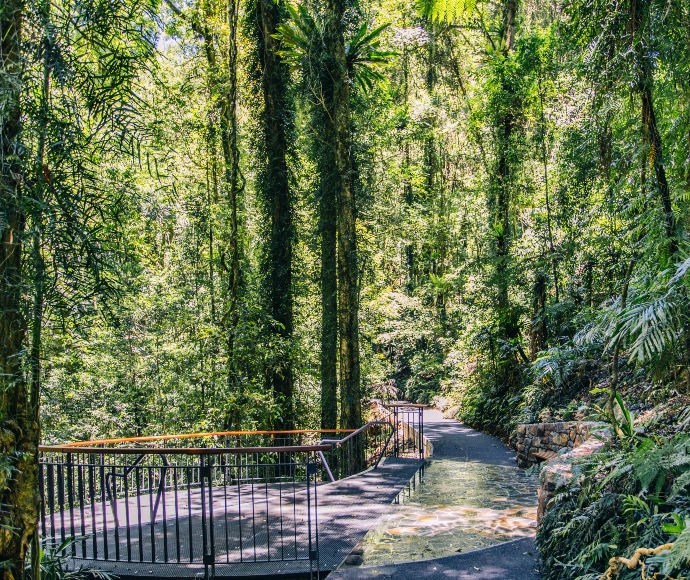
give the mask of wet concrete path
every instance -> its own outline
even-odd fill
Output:
[[[429,410],[424,415],[425,433],[434,446],[434,453],[421,490],[415,490],[414,500],[410,506],[392,506],[390,515],[384,517],[358,548],[362,565],[356,565],[358,557],[348,558],[343,566],[329,575],[329,580],[399,579],[430,580],[465,579],[486,580],[537,580],[539,576],[533,539],[536,496],[534,479],[517,470],[514,452],[498,439],[465,427],[455,420],[444,419],[439,411]],[[461,553],[447,556],[449,542],[459,541]],[[438,505],[441,501],[459,505]],[[479,490],[463,489],[477,485]]]

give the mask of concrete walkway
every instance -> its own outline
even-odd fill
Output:
[[[337,570],[328,576],[328,580],[368,580],[372,579],[417,580],[446,580],[450,579],[467,580],[538,580],[536,552],[532,538],[524,538],[491,547],[442,558],[389,565],[351,567]],[[516,466],[515,453],[498,439],[465,427],[455,420],[443,419],[442,414],[434,409],[424,413],[424,434],[432,441],[434,448],[433,459],[448,459],[504,466]]]

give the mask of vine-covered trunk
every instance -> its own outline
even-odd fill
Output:
[[[513,157],[512,153],[516,114],[515,107],[515,89],[512,78],[505,78],[509,73],[505,66],[499,71],[502,90],[506,102],[499,105],[501,109],[497,119],[496,131],[497,137],[497,158],[492,187],[494,191],[492,219],[495,233],[497,304],[501,326],[501,332],[504,338],[515,338],[517,333],[510,308],[509,297],[510,244],[512,224],[510,215],[511,197],[511,188],[513,184]],[[515,21],[517,9],[517,0],[507,0],[504,8],[503,31],[501,45],[503,58],[508,59],[513,51],[515,38]]]
[[[330,180],[322,178],[332,171],[333,165],[326,166],[326,162],[331,160],[331,155],[325,155],[320,159],[322,180],[320,195],[320,219],[321,241],[321,297],[322,317],[321,340],[321,427],[325,429],[337,428],[337,351],[338,321],[337,298],[337,256],[336,247],[337,241],[336,228],[337,214],[335,190],[326,183]]]
[[[22,151],[19,141],[21,126],[20,93],[21,87],[21,32],[24,4],[21,0],[5,1],[0,11],[0,68],[5,89],[0,121],[0,389],[0,502],[0,559],[4,580],[24,577],[25,560],[31,541],[38,529],[39,506],[37,468],[39,430],[38,415],[38,399],[30,396],[29,386],[24,376],[21,361],[26,328],[22,310],[22,242],[25,226],[21,187],[23,174]]]
[[[333,141],[338,214],[337,229],[338,314],[341,409],[341,426],[345,428],[355,428],[361,425],[360,374],[358,328],[358,306],[359,298],[356,229],[355,224],[356,216],[350,141],[351,120],[350,113],[350,90],[344,40],[343,19],[346,4],[341,0],[328,0],[326,4],[325,49],[328,54],[328,70],[333,80],[333,92],[329,110],[333,125]]]
[[[537,358],[537,354],[545,348],[547,339],[546,313],[547,291],[547,280],[545,274],[540,271],[536,275],[533,287],[532,318],[530,329],[530,361],[534,362]]]
[[[239,171],[239,151],[237,145],[237,40],[236,36],[237,30],[238,8],[236,0],[229,0],[227,13],[228,17],[228,39],[227,64],[225,73],[226,79],[220,79],[220,86],[226,88],[222,91],[219,104],[221,123],[221,140],[224,163],[224,179],[226,187],[226,210],[229,215],[229,236],[226,243],[230,261],[227,276],[227,307],[224,316],[228,355],[228,379],[231,388],[235,386],[237,369],[233,363],[234,357],[234,337],[238,322],[238,294],[240,274],[238,219]]]
[[[648,53],[649,49],[645,40],[648,33],[637,39],[635,46],[637,66],[637,88],[641,98],[641,119],[645,144],[648,148],[649,164],[653,169],[663,213],[665,234],[668,240],[669,255],[673,256],[678,251],[678,239],[677,224],[672,205],[669,186],[664,163],[662,139],[658,128],[653,98],[654,78],[652,63],[653,56]],[[630,4],[630,32],[633,38],[640,36],[643,31],[645,10],[642,0],[633,0]]]
[[[289,72],[287,66],[278,56],[279,42],[273,36],[281,19],[282,3],[271,0],[258,0],[257,13],[257,34],[263,98],[262,135],[263,160],[264,166],[260,184],[261,192],[270,222],[266,255],[266,279],[271,315],[278,324],[276,330],[286,341],[291,341],[293,329],[292,269],[292,241],[293,235],[291,194],[287,161],[287,155],[289,147],[288,128],[292,115],[289,99]],[[281,361],[280,368],[269,369],[269,382],[281,410],[280,416],[274,424],[276,429],[290,429],[294,428],[293,377],[292,366],[288,356]]]
[[[642,86],[641,95],[642,104],[641,109],[643,127],[646,144],[649,150],[649,162],[653,168],[664,217],[664,230],[669,242],[669,253],[672,255],[676,253],[678,246],[676,229],[677,225],[672,205],[669,186],[663,161],[663,150],[661,136],[658,129],[653,100],[651,71],[643,73],[641,81]],[[647,66],[642,67],[646,70]]]

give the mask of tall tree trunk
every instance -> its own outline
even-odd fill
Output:
[[[616,424],[614,404],[616,397],[619,380],[619,370],[620,340],[616,340],[613,353],[611,378],[609,388],[609,396],[607,402],[607,410],[612,421]],[[627,307],[627,300],[629,285],[636,259],[632,257],[626,270],[621,297],[621,304],[620,309],[623,310]]]
[[[551,258],[552,271],[554,283],[555,298],[555,302],[559,303],[559,283],[556,254],[553,240],[552,221],[551,208],[549,192],[548,167],[547,135],[546,120],[544,106],[544,95],[542,88],[541,75],[538,79],[539,98],[540,102],[542,163],[544,175],[544,183],[545,203],[547,215],[547,227],[548,247]]]
[[[350,107],[350,91],[344,39],[344,22],[345,3],[341,0],[326,0],[325,48],[328,54],[327,69],[333,80],[333,98],[328,108],[333,125],[335,168],[338,213],[337,228],[338,313],[341,408],[341,426],[345,428],[356,428],[361,425],[360,376],[358,318],[359,289],[356,236],[356,209],[353,185],[350,137],[351,126]]]
[[[21,127],[20,93],[22,84],[21,37],[24,4],[23,0],[6,0],[0,13],[0,70],[3,78],[5,104],[0,118],[0,398],[0,459],[3,463],[0,478],[0,560],[4,563],[3,580],[20,579],[24,577],[25,559],[31,540],[37,532],[39,511],[37,468],[39,428],[38,417],[38,398],[33,399],[22,371],[21,358],[26,327],[22,314],[21,270],[22,266],[21,247],[25,226],[25,217],[22,205],[23,160],[19,139]],[[7,468],[12,470],[7,478]]]
[[[406,136],[404,147],[403,170],[403,182],[404,200],[408,214],[410,214],[414,204],[414,191],[411,177],[412,167],[411,160],[410,139]],[[406,290],[408,295],[412,295],[417,282],[415,270],[415,253],[414,240],[409,240],[404,249],[407,273]],[[406,110],[407,110],[409,98],[409,59],[407,47],[404,46],[402,55],[403,83],[402,89],[403,95],[403,102]]]
[[[412,170],[411,166],[410,143],[406,141],[404,149],[404,166],[403,164],[404,180],[403,184],[404,190],[404,198],[407,211],[411,212],[414,202],[414,192],[410,175]],[[408,295],[412,295],[416,285],[414,243],[411,239],[405,246],[404,250],[405,254],[405,261],[407,272],[407,277],[406,290]]]
[[[536,275],[533,287],[532,320],[530,327],[530,361],[535,361],[538,353],[545,348],[547,337],[547,329],[545,316],[546,312],[547,290],[547,279],[544,273],[540,271]]]
[[[317,105],[312,114],[312,129],[315,136],[315,151],[319,176],[319,226],[321,242],[321,307],[322,311],[321,340],[321,427],[325,429],[333,429],[337,427],[338,413],[338,283],[337,235],[338,195],[340,175],[336,162],[336,133],[332,115],[336,77],[331,72],[334,58],[325,38],[318,64],[318,78],[315,79],[323,101]]]
[[[337,358],[338,342],[337,277],[337,255],[336,248],[337,240],[336,227],[337,219],[336,192],[332,182],[335,177],[332,175],[334,164],[331,148],[325,147],[320,160],[322,181],[320,195],[320,217],[322,270],[321,275],[322,326],[321,331],[321,427],[325,429],[333,429],[337,427]]]
[[[230,261],[228,276],[228,286],[227,307],[225,312],[228,347],[228,378],[231,389],[236,386],[236,369],[234,363],[234,337],[238,322],[238,311],[237,304],[240,273],[238,227],[238,196],[240,192],[239,179],[239,151],[237,145],[237,41],[236,37],[238,13],[237,0],[228,0],[228,45],[227,62],[224,75],[227,79],[219,79],[219,84],[225,88],[220,99],[219,106],[221,113],[221,140],[224,163],[224,179],[227,190],[226,198],[230,229],[227,245]]]
[[[512,138],[515,127],[516,117],[513,100],[514,89],[511,79],[506,79],[507,70],[501,69],[501,78],[502,92],[511,96],[510,102],[505,104],[496,128],[498,136],[496,169],[493,178],[493,207],[492,216],[496,239],[495,243],[496,263],[497,305],[502,328],[501,333],[504,338],[516,338],[518,333],[517,324],[511,311],[509,299],[509,271],[510,245],[512,225],[510,212],[513,171],[511,156]],[[509,58],[514,49],[517,6],[517,0],[507,0],[504,9],[501,43],[501,49],[504,59]]]
[[[273,38],[281,18],[282,3],[271,0],[257,0],[257,33],[263,96],[263,147],[265,154],[263,173],[260,186],[271,225],[268,242],[266,279],[272,316],[279,324],[278,333],[288,341],[292,338],[293,328],[292,271],[292,242],[293,236],[291,195],[287,162],[287,154],[290,146],[288,133],[292,115],[288,92],[289,72],[286,64],[282,62],[276,54],[280,42]],[[280,369],[270,369],[269,374],[269,383],[281,408],[281,416],[274,426],[278,429],[290,429],[294,428],[293,379],[291,360],[284,360]]]
[[[678,249],[678,238],[677,223],[672,205],[669,186],[664,164],[662,139],[658,128],[653,98],[654,79],[651,57],[648,53],[650,49],[642,39],[638,39],[635,45],[637,61],[637,88],[641,98],[641,118],[645,143],[648,148],[649,164],[653,167],[659,196],[664,216],[664,228],[668,243],[669,254],[673,257]],[[644,8],[641,0],[633,0],[630,5],[631,10],[630,19],[631,34],[633,38],[640,34],[640,30],[643,25]]]
[[[641,110],[645,140],[649,150],[649,161],[653,168],[664,216],[664,228],[668,241],[669,253],[673,256],[677,251],[678,247],[677,230],[677,224],[671,201],[669,186],[663,161],[663,153],[661,136],[658,129],[652,95],[652,85],[653,81],[650,70],[643,74],[641,97],[642,105]],[[647,65],[642,68],[648,69]]]

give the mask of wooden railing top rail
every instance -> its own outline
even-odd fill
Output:
[[[354,429],[312,429],[310,430],[259,431],[235,431],[207,432],[182,434],[130,437],[83,441],[61,444],[60,447],[84,447],[96,445],[163,441],[173,439],[184,439],[217,436],[263,435],[282,435],[316,433],[351,433],[355,431]]]
[[[406,407],[409,408],[427,408],[430,406],[426,404],[401,403],[384,403],[383,406],[387,408],[395,408],[393,407],[402,408]]]
[[[90,447],[76,447],[68,445],[39,446],[39,452],[46,453],[92,454],[105,455],[199,455],[232,454],[271,453],[306,452],[322,452],[331,450],[333,445],[327,444],[321,445],[284,446],[268,447],[224,448],[156,448],[134,447],[112,448]]]
[[[387,421],[371,421],[356,430],[349,430],[351,431],[347,436],[342,439],[338,440],[334,439],[322,439],[321,443],[326,443],[341,444],[345,442],[354,437],[360,433],[373,426],[378,425],[386,425],[392,427],[391,423]]]

